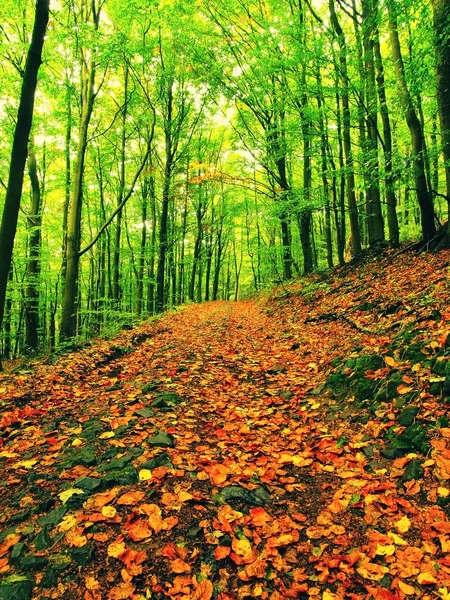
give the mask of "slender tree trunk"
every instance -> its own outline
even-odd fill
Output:
[[[415,110],[410,92],[407,85],[398,32],[397,19],[393,2],[389,0],[388,5],[389,31],[392,54],[396,75],[398,93],[403,107],[404,114],[410,133],[411,139],[415,187],[421,215],[421,226],[423,239],[426,243],[433,238],[436,232],[434,212],[432,195],[427,185],[424,160],[425,142],[422,126]]]
[[[29,143],[28,162],[28,167],[31,184],[32,196],[30,211],[27,218],[28,234],[28,257],[26,271],[25,302],[24,301],[25,313],[26,347],[32,352],[38,351],[39,341],[38,335],[39,325],[39,286],[42,218],[41,213],[41,188],[37,168],[37,163],[32,141]]]
[[[327,253],[327,263],[329,268],[333,268],[333,251],[331,225],[330,194],[330,188],[327,174],[328,170],[327,157],[327,149],[328,143],[324,121],[323,98],[321,79],[320,66],[318,66],[316,76],[318,87],[317,103],[319,112],[319,129],[321,144],[321,172],[325,209],[325,234]]]
[[[119,186],[117,200],[118,207],[122,202],[125,191],[126,167],[126,130],[128,110],[128,86],[129,74],[128,65],[126,64],[124,70],[124,102],[122,110],[121,135],[120,142],[120,169]],[[123,212],[121,209],[116,216],[116,224],[113,259],[113,299],[117,309],[119,307],[121,294],[120,285],[120,262],[121,244],[122,216]]]
[[[0,331],[2,326],[5,307],[6,292],[18,219],[23,184],[29,134],[31,129],[38,72],[40,67],[45,35],[49,17],[49,0],[37,0],[35,16],[31,42],[28,51],[23,78],[17,118],[14,134],[7,187],[0,229]]]
[[[187,234],[188,205],[188,189],[186,189],[186,193],[184,195],[184,200],[182,221],[181,236],[181,246],[179,266],[178,282],[177,299],[177,304],[183,304],[185,300],[185,281],[184,283],[185,275],[185,241]],[[189,169],[189,162],[188,160],[187,169],[187,173]]]
[[[83,194],[83,182],[86,153],[88,141],[88,130],[92,114],[95,97],[94,87],[95,81],[95,59],[90,49],[83,48],[81,51],[82,55],[81,84],[81,114],[75,163],[72,180],[71,204],[67,228],[66,249],[67,264],[63,290],[63,296],[60,329],[60,342],[69,339],[76,334],[77,322],[78,279],[79,273],[81,234],[81,225]],[[93,0],[91,8],[93,22],[95,29],[98,29],[100,14],[96,9],[95,0]]]
[[[203,239],[203,218],[205,213],[206,205],[203,201],[203,187],[201,183],[198,187],[199,200],[195,212],[196,213],[197,229],[194,246],[193,259],[189,290],[189,299],[194,302],[195,290],[195,284],[198,270],[200,269],[201,251]]]
[[[378,145],[377,110],[376,80],[374,58],[374,30],[377,19],[377,12],[374,0],[362,0],[364,62],[366,78],[366,105],[367,109],[366,118],[367,125],[365,139],[365,149],[366,155],[364,160],[365,168],[365,177],[367,189],[368,240],[369,246],[385,241],[383,216],[381,206],[379,172]]]
[[[333,188],[333,199],[337,240],[338,261],[341,266],[345,264],[346,226],[345,197],[346,193],[344,153],[342,139],[342,129],[341,106],[339,93],[336,91],[336,110],[337,118],[336,122],[337,128],[339,171],[340,175],[339,180],[339,193],[337,193],[337,171],[334,165],[334,162],[330,146],[328,145],[329,160],[334,167]]]
[[[377,90],[379,102],[379,107],[383,130],[383,136],[384,142],[383,147],[385,175],[385,192],[387,209],[386,210],[390,246],[394,248],[398,247],[399,243],[399,228],[397,212],[397,201],[395,193],[395,189],[393,173],[393,150],[391,126],[386,96],[386,90],[383,61],[380,48],[379,33],[376,23],[373,29],[373,47],[376,70],[376,74]],[[374,0],[374,10],[378,11],[378,0]]]
[[[217,232],[215,261],[213,282],[212,297],[213,302],[218,299],[219,290],[220,274],[222,266],[223,258],[224,247],[223,234],[223,218],[220,218]]]
[[[77,151],[72,184],[71,204],[68,225],[66,247],[67,266],[63,292],[63,300],[60,330],[60,340],[64,341],[74,336],[76,331],[77,313],[78,280],[80,256],[82,202],[83,196],[83,183],[84,169],[87,145],[88,130],[93,108],[94,98],[95,69],[92,63],[88,66],[86,61],[83,61],[82,88],[82,111],[79,132]]]
[[[448,220],[447,227],[446,243],[450,242],[450,93],[450,45],[449,41],[450,31],[450,0],[432,0],[433,9],[436,55],[437,97],[440,123],[442,146],[445,167],[446,183],[447,209]]]
[[[303,158],[303,181],[304,207],[300,207],[299,222],[300,236],[303,255],[303,274],[311,273],[313,269],[313,258],[311,234],[312,228],[312,213],[310,205],[311,199],[312,175],[311,152],[311,125],[307,110],[308,99],[305,93],[302,99],[302,114]],[[304,85],[306,85],[306,76],[304,73],[303,80]]]
[[[167,88],[167,103],[166,107],[167,113],[165,119],[165,161],[162,196],[162,204],[159,233],[159,251],[156,282],[156,313],[160,313],[164,311],[166,300],[166,262],[169,240],[169,212],[171,197],[172,174],[174,165],[174,160],[175,156],[174,151],[173,128],[174,124],[173,117],[173,81],[169,81]]]
[[[147,239],[147,218],[148,206],[149,186],[148,177],[144,181],[142,191],[142,213],[141,211],[142,227],[138,265],[138,271],[136,295],[136,313],[139,318],[142,314],[143,304],[144,277],[145,267],[145,259]]]
[[[355,187],[354,163],[351,140],[351,116],[349,100],[349,90],[347,60],[347,48],[344,34],[337,17],[334,4],[334,0],[329,0],[329,7],[331,22],[333,28],[336,34],[339,46],[339,66],[341,85],[341,95],[343,114],[343,144],[346,166],[346,186],[348,207],[351,236],[351,248],[352,256],[356,257],[360,255],[362,250],[361,245]]]

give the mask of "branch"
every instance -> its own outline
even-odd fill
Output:
[[[133,181],[127,194],[113,212],[109,219],[105,222],[93,239],[87,246],[78,252],[78,257],[81,257],[83,255],[93,247],[103,233],[109,226],[117,215],[123,208],[132,195],[134,191],[136,183],[142,172],[146,164],[150,154],[151,150],[151,137],[149,141],[148,140],[146,152],[143,160],[139,168],[134,177]]]

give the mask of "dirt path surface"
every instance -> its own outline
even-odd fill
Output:
[[[384,434],[406,428],[395,423],[400,406],[388,402],[362,414],[352,395],[344,404],[322,388],[337,359],[371,348],[387,357],[379,369],[364,375],[374,390],[391,369],[406,377],[399,394],[419,383],[408,384],[413,365],[393,356],[385,337],[370,332],[381,316],[356,313],[350,318],[338,318],[342,303],[337,284],[334,298],[311,305],[308,296],[292,303],[293,291],[275,303],[215,303],[187,307],[107,342],[100,342],[53,365],[38,364],[33,371],[0,377],[0,396],[5,407],[1,423],[0,464],[3,472],[0,505],[0,600],[53,598],[99,600],[271,598],[357,599],[450,598],[450,526],[445,500],[450,458],[446,445],[450,432],[445,423],[428,432],[429,451],[418,460],[418,453],[404,451],[388,458],[382,455]],[[433,396],[422,391],[421,410],[433,410]],[[382,309],[393,300],[385,297]],[[404,473],[415,468],[412,478]]]

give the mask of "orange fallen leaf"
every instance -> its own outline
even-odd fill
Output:
[[[124,582],[116,586],[111,589],[108,594],[108,600],[127,600],[132,597],[134,593],[135,587],[131,582]]]
[[[252,524],[257,527],[262,527],[266,523],[270,522],[272,519],[262,506],[257,508],[250,509],[250,515]]]
[[[16,544],[20,539],[20,535],[16,534],[10,534],[5,537],[4,541],[0,544],[0,557],[2,557],[8,552],[10,548]]]
[[[211,600],[213,593],[213,585],[210,580],[206,579],[201,581],[197,586],[193,598],[196,600]]]
[[[119,497],[117,501],[117,505],[132,505],[136,504],[144,498],[146,492],[140,491],[129,491]]]
[[[398,581],[398,586],[401,591],[406,595],[414,595],[418,592],[417,591],[414,587],[402,581]]]
[[[397,364],[394,358],[386,355],[383,357],[386,364],[391,367],[395,367]]]
[[[212,483],[217,486],[225,482],[227,478],[229,473],[227,468],[220,464],[204,467],[204,469],[208,474]]]
[[[190,573],[191,569],[190,565],[185,562],[182,559],[178,558],[170,562],[170,567],[172,571],[173,572],[179,574],[186,573]]]
[[[78,547],[76,548],[84,547],[87,543],[87,537],[82,533],[83,529],[76,527],[68,531],[65,538],[67,543],[72,547]]]
[[[96,590],[101,588],[100,583],[92,576],[87,576],[85,579],[85,585],[86,589],[91,590]]]
[[[437,581],[433,574],[429,573],[420,573],[417,578],[418,583],[421,585],[433,585],[437,583]]]
[[[153,532],[148,523],[148,522],[138,518],[139,519],[133,519],[125,524],[125,528],[127,529],[129,537],[134,541],[138,542],[143,540],[151,536]]]
[[[229,556],[231,551],[231,548],[226,546],[217,546],[217,547],[214,552],[213,557],[214,555],[215,560],[221,560]]]

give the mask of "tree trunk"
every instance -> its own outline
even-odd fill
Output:
[[[126,165],[126,129],[128,109],[128,86],[129,74],[128,65],[126,64],[124,70],[124,103],[122,109],[121,136],[120,141],[120,169],[119,186],[117,198],[117,205],[121,206],[125,191]],[[117,309],[120,304],[121,291],[120,286],[120,263],[121,241],[122,219],[122,210],[119,210],[116,219],[115,241],[114,245],[113,262],[113,299]]]
[[[390,246],[394,248],[398,247],[399,243],[399,228],[397,212],[396,208],[397,202],[395,193],[392,162],[393,156],[392,131],[387,103],[383,62],[380,48],[379,33],[376,23],[373,29],[373,47],[376,70],[377,93],[378,93],[381,120],[382,120],[384,144],[383,145],[385,176],[385,192],[387,209],[386,212]],[[374,10],[378,10],[377,4],[378,0],[374,0]]]
[[[164,310],[166,302],[165,296],[166,270],[166,261],[168,248],[169,220],[169,213],[171,194],[172,173],[174,164],[173,131],[173,89],[174,81],[169,81],[167,88],[167,113],[165,121],[165,161],[163,185],[162,196],[162,205],[160,221],[159,238],[159,251],[156,282],[157,289],[156,298],[156,313],[160,313]]]
[[[449,93],[450,87],[450,45],[449,41],[450,31],[450,0],[432,0],[433,9],[435,37],[436,57],[437,96],[441,133],[442,146],[445,168],[448,224],[447,225],[447,241],[450,241],[450,97]]]
[[[377,13],[373,0],[362,0],[364,62],[366,78],[366,105],[367,109],[366,118],[366,131],[364,143],[365,156],[364,160],[367,191],[368,241],[370,246],[385,241],[383,217],[381,206],[379,172],[378,145],[377,108],[376,81],[374,59],[374,30],[377,18]]]
[[[144,279],[145,263],[145,259],[147,236],[147,216],[148,206],[149,186],[148,177],[144,181],[142,189],[142,213],[141,211],[142,227],[138,265],[138,271],[136,295],[136,313],[139,318],[142,314],[143,302]]]
[[[333,252],[331,226],[330,193],[330,188],[327,173],[328,169],[327,158],[327,151],[328,141],[324,121],[323,98],[321,79],[320,66],[318,66],[316,75],[318,87],[317,103],[319,112],[319,129],[321,144],[321,172],[325,209],[325,234],[327,253],[327,263],[329,268],[333,268]]]
[[[40,67],[45,35],[49,17],[49,0],[37,0],[34,24],[31,42],[28,50],[22,84],[17,120],[14,133],[7,188],[0,229],[0,331],[2,326],[5,307],[6,290],[7,286],[17,225],[22,192],[29,134],[31,129],[38,72]]]
[[[85,158],[86,154],[88,129],[93,109],[94,97],[95,68],[92,62],[89,66],[86,60],[83,60],[82,79],[82,109],[76,158],[73,176],[71,201],[66,242],[66,277],[64,281],[63,298],[60,329],[60,342],[69,339],[76,334],[77,310],[78,280],[80,256],[82,203],[83,195],[83,182]]]
[[[30,211],[27,218],[28,234],[28,257],[26,271],[25,302],[26,347],[32,352],[37,352],[39,344],[38,336],[39,322],[39,285],[42,217],[41,214],[41,189],[37,169],[36,157],[32,143],[30,141],[28,157],[28,167],[31,184],[32,196]]]
[[[424,162],[425,142],[422,126],[415,110],[410,92],[407,85],[398,32],[396,13],[391,0],[389,0],[388,5],[389,31],[392,55],[396,74],[397,86],[405,117],[411,136],[414,177],[416,192],[421,215],[421,225],[423,241],[427,242],[433,238],[436,232],[433,203],[433,199],[427,185]]]
[[[339,67],[341,83],[341,95],[343,114],[343,144],[346,166],[346,186],[351,237],[351,252],[353,257],[359,256],[362,250],[361,246],[360,233],[358,219],[358,212],[355,189],[354,162],[351,141],[351,117],[349,101],[349,90],[347,62],[347,50],[345,38],[343,31],[338,21],[333,0],[329,0],[329,7],[332,26],[336,34],[339,46]]]
[[[60,341],[64,341],[74,336],[77,329],[77,307],[81,236],[81,225],[83,194],[83,184],[85,160],[88,141],[88,130],[92,114],[95,97],[94,87],[96,70],[94,56],[90,49],[82,48],[81,53],[82,68],[81,73],[81,114],[75,163],[72,181],[71,204],[67,227],[66,250],[66,276],[64,282],[60,330]],[[99,28],[100,10],[96,9],[95,0],[93,0],[90,9],[95,30]]]

